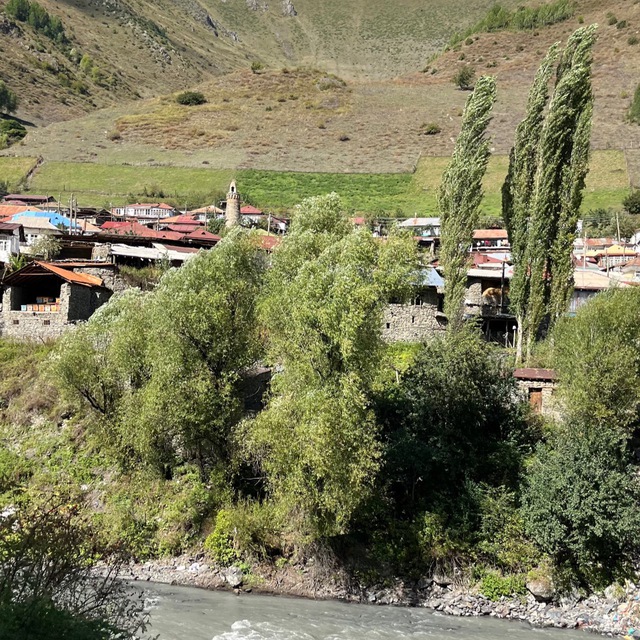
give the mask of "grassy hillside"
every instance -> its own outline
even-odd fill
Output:
[[[275,212],[286,211],[306,197],[336,191],[342,196],[348,208],[363,212],[373,212],[379,215],[427,215],[436,212],[436,196],[442,173],[449,159],[445,157],[422,157],[414,173],[350,174],[261,171],[248,169],[233,170],[208,168],[112,165],[85,163],[45,162],[34,174],[29,184],[31,192],[50,194],[66,202],[73,192],[79,202],[89,205],[104,206],[123,203],[129,198],[138,199],[161,198],[173,200],[180,207],[199,205],[209,202],[226,189],[232,177],[238,179],[240,190],[247,199],[259,206]],[[625,155],[618,151],[598,151],[593,154],[583,210],[599,207],[619,207],[629,188],[629,177]],[[507,170],[507,156],[495,155],[491,159],[484,183],[485,195],[481,211],[486,218],[500,217],[501,187]],[[5,170],[19,182],[34,163],[22,158],[0,158],[0,171]]]

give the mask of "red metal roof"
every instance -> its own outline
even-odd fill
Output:
[[[214,242],[219,242],[221,239],[221,237],[215,234],[209,232],[205,228],[197,229],[183,236],[185,240],[202,240]]]
[[[198,226],[202,225],[180,224],[171,224],[166,226],[166,229],[173,232],[184,233],[191,233],[198,230]]]
[[[131,224],[131,221],[107,221],[101,225],[101,229],[114,229],[118,228],[125,227]]]
[[[121,207],[115,207],[119,209],[131,208],[135,209],[136,208],[151,208],[167,210],[171,210],[172,212],[175,208],[165,203],[136,203],[132,204],[124,205]]]
[[[514,370],[513,376],[518,379],[526,380],[555,381],[557,378],[556,372],[552,369],[534,368],[519,368]]]
[[[240,213],[244,215],[262,215],[263,213],[262,211],[251,205],[246,205],[241,207]]]

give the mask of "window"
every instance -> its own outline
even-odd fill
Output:
[[[44,320],[43,323],[44,326],[49,326],[51,323],[51,321],[49,320]]]
[[[12,321],[13,325],[19,325],[20,321],[15,319]]]

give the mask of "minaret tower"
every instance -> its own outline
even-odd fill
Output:
[[[225,216],[225,227],[230,228],[239,225],[241,220],[240,207],[240,196],[237,190],[237,188],[235,180],[231,182],[227,196]]]

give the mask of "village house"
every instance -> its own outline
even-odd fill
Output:
[[[476,229],[473,234],[473,245],[474,249],[479,251],[496,249],[498,248],[505,249],[509,248],[508,232],[504,229]]]
[[[415,217],[404,220],[398,224],[398,228],[409,230],[414,234],[412,235],[423,238],[440,238],[441,232],[441,222],[439,217]]]
[[[140,220],[160,220],[177,214],[175,208],[165,203],[135,203],[112,208],[111,212],[114,216]]]
[[[30,207],[39,207],[49,205],[56,202],[52,196],[40,195],[18,194],[7,194],[2,201],[5,204]]]
[[[71,221],[67,218],[55,212],[26,210],[21,213],[13,215],[7,220],[13,223],[22,225],[24,229],[24,240],[22,244],[23,249],[26,249],[32,245],[41,238],[47,236],[62,236],[64,232],[69,230],[71,226]]]
[[[17,256],[20,252],[20,245],[25,242],[24,230],[21,224],[14,223],[0,222],[0,262],[7,264],[10,262],[11,256]]]
[[[629,287],[627,283],[618,281],[601,271],[587,268],[576,268],[574,271],[574,290],[570,301],[569,312],[572,315],[592,297],[598,293],[612,287]]]
[[[557,388],[557,377],[555,371],[549,369],[533,368],[520,368],[515,370],[513,374],[519,391],[523,399],[528,401],[534,413],[547,416],[552,416],[556,415],[557,411],[554,400],[554,396]]]
[[[637,256],[636,248],[619,245],[615,245],[596,251],[595,256],[598,266],[602,269],[609,269],[623,264],[631,260]],[[590,255],[588,251],[586,255]]]
[[[400,304],[394,303],[387,305],[384,314],[382,332],[383,339],[388,342],[402,342],[417,343],[425,341],[434,335],[445,330],[446,326],[446,319],[442,311],[444,285],[444,281],[435,268],[429,267],[421,271],[420,280],[417,286],[414,298],[407,304]]]
[[[55,263],[40,261],[35,261],[3,278],[2,310],[0,314],[0,332],[2,336],[24,341],[44,341],[56,338],[77,322],[88,320],[94,312],[108,300],[112,294],[115,280],[115,266],[103,263],[73,262]]]

